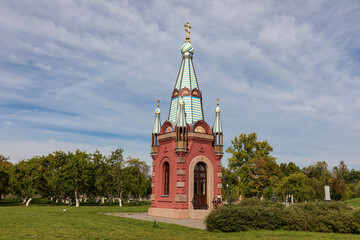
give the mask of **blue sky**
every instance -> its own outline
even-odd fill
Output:
[[[71,150],[80,149],[92,152],[98,149],[107,154],[118,148],[123,148],[126,156],[138,157],[150,164],[150,143],[156,99],[160,98],[161,120],[167,120],[170,99],[181,61],[180,48],[185,38],[184,23],[191,22],[191,43],[195,49],[194,63],[203,100],[206,121],[212,126],[215,114],[216,98],[220,98],[225,147],[229,146],[231,140],[238,134],[256,132],[261,140],[267,140],[274,148],[273,155],[281,162],[293,161],[303,167],[318,161],[327,161],[330,166],[337,165],[341,159],[351,168],[360,169],[360,1],[131,1],[40,1],[5,1],[0,2],[0,154],[10,157],[12,162],[58,150]],[[227,164],[227,154],[222,161]]]

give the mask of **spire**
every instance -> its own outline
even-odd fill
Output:
[[[218,97],[217,99],[217,106],[215,110],[216,114],[215,120],[213,128],[213,133],[222,133],[222,128],[220,116],[219,99]]]
[[[187,34],[185,43],[181,46],[182,60],[177,78],[173,92],[171,102],[169,114],[169,121],[176,123],[178,122],[177,119],[179,115],[180,107],[180,96],[183,96],[183,101],[185,104],[186,122],[190,125],[200,120],[204,120],[203,111],[201,91],[200,92],[199,88],[194,68],[193,61],[192,62],[194,50],[190,42],[190,31],[191,27],[188,22],[185,26]]]
[[[184,127],[188,126],[186,124],[186,120],[185,105],[186,105],[183,99],[183,97],[182,95],[179,101],[180,108],[179,115],[177,119],[177,127]]]
[[[153,132],[151,133],[156,134],[160,134],[161,125],[160,116],[160,111],[161,113],[159,106],[159,104],[160,100],[157,100],[157,109],[155,111],[155,120],[153,130]]]

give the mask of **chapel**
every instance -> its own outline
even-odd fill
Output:
[[[181,48],[181,64],[171,97],[169,113],[167,120],[161,124],[160,116],[159,99],[155,113],[155,121],[152,133],[151,147],[152,167],[152,182],[151,207],[148,211],[148,215],[161,217],[180,218],[203,219],[209,212],[221,203],[221,161],[223,154],[223,134],[220,116],[219,98],[215,110],[215,119],[212,127],[205,123],[202,100],[202,93],[199,87],[193,63],[194,48],[190,42],[190,31],[191,27],[188,22],[184,27],[187,33],[185,41]]]

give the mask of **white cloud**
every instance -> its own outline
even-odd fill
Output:
[[[358,65],[360,61],[355,52],[360,49],[359,2],[316,1],[304,2],[202,1],[178,3],[165,1],[136,2],[90,1],[66,1],[52,2],[40,1],[12,1],[4,2],[0,11],[0,125],[3,130],[0,139],[7,147],[0,150],[16,159],[53,150],[56,145],[69,149],[74,145],[93,150],[98,145],[103,146],[106,151],[115,146],[132,149],[131,153],[148,158],[148,150],[143,139],[149,136],[153,122],[155,101],[159,97],[161,101],[162,121],[166,119],[170,97],[181,59],[179,49],[186,35],[182,26],[188,20],[192,26],[191,40],[195,49],[194,62],[200,87],[203,92],[206,121],[212,124],[216,96],[221,98],[222,117],[227,144],[236,135],[242,132],[256,131],[262,139],[268,139],[278,153],[279,161],[295,160],[304,165],[319,160],[327,160],[331,166],[343,159],[354,167],[360,167],[356,161],[359,151],[356,145],[359,140],[360,99],[358,95],[360,84]],[[116,139],[96,135],[102,133],[123,136],[116,145]],[[93,136],[86,138],[80,132],[93,132]]]

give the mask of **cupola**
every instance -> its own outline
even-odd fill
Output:
[[[220,116],[219,98],[217,98],[217,106],[215,110],[215,115],[216,113],[213,129],[214,140],[213,145],[214,151],[216,155],[222,155],[223,153],[223,134]]]

